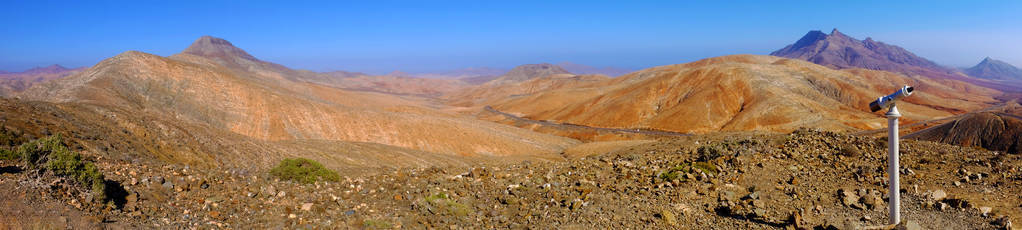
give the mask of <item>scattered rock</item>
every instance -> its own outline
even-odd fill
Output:
[[[1006,229],[1009,230],[1013,229],[1012,223],[1009,217],[1007,216],[1003,216],[993,221],[991,224],[1002,229]]]
[[[667,224],[671,226],[675,226],[677,225],[677,221],[676,217],[674,213],[666,209],[665,209],[661,211],[659,216],[660,216],[663,221]]]
[[[924,229],[915,221],[911,220],[905,220],[898,224],[895,228],[895,229],[900,230],[920,230]]]
[[[982,206],[978,208],[978,209],[983,217],[987,217],[990,213],[992,211],[992,207]]]
[[[311,211],[312,209],[313,204],[311,203],[304,203],[303,205],[302,203],[301,210],[304,211]]]
[[[947,197],[947,195],[943,190],[939,190],[940,189],[930,192],[929,199],[933,200],[934,201],[938,201],[942,200]]]
[[[847,190],[842,189],[838,191],[838,194],[841,201],[843,205],[850,207],[858,206],[857,205],[860,198],[854,192]]]

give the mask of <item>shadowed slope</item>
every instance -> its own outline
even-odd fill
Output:
[[[1004,151],[1017,154],[1022,152],[1022,111],[1017,104],[996,111],[965,114],[959,118],[943,124],[925,129],[905,136],[906,138],[932,141],[965,146],[976,146],[991,150]]]

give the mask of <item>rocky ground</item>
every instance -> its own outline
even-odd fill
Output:
[[[669,138],[608,153],[571,160],[490,164],[463,167],[390,169],[363,175],[347,175],[339,182],[300,184],[274,179],[266,171],[244,171],[113,161],[97,162],[107,179],[124,190],[111,205],[97,205],[71,182],[44,171],[28,170],[18,162],[0,161],[0,186],[5,192],[0,198],[0,215],[13,221],[3,221],[0,228],[102,227],[113,228],[369,228],[373,229],[410,228],[478,229],[483,228],[548,229],[619,228],[746,229],[796,228],[883,228],[887,222],[886,139],[800,129],[790,134],[730,133]],[[999,229],[1019,222],[1022,215],[1022,156],[922,141],[902,141],[902,219],[927,229]]]

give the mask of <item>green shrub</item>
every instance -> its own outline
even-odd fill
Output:
[[[696,173],[698,170],[708,175],[714,175],[719,173],[717,166],[711,163],[707,162],[693,162],[689,163],[685,163],[678,165],[663,172],[659,174],[659,178],[665,181],[671,181],[677,179],[685,179],[679,177],[684,173]]]
[[[445,214],[457,216],[466,216],[474,210],[465,204],[459,203],[449,198],[447,194],[443,193],[439,193],[424,198],[425,204],[427,205],[427,209],[434,213]]]
[[[319,180],[334,181],[334,182],[339,181],[340,177],[337,172],[327,169],[319,163],[309,159],[303,158],[288,158],[281,161],[281,163],[270,171],[271,175],[287,180],[290,180],[303,183],[314,183]]]
[[[714,175],[718,173],[719,172],[718,168],[714,164],[707,162],[695,162],[691,164],[693,168],[698,169],[704,173],[710,175]]]
[[[0,149],[0,160],[15,160],[20,159],[20,155],[13,151],[12,151],[5,149]]]
[[[85,188],[91,190],[97,201],[106,201],[106,190],[105,177],[94,164],[83,160],[80,154],[71,151],[64,143],[60,135],[53,136],[42,138],[22,144],[18,149],[16,155],[21,157],[30,168],[38,168],[42,166],[60,176],[64,176],[69,177]]]

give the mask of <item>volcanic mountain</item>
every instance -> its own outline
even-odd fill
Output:
[[[43,82],[68,76],[81,71],[83,68],[70,69],[56,64],[51,66],[34,68],[18,73],[12,73],[6,72],[0,73],[0,96],[9,96],[13,94],[24,90],[36,84]]]
[[[202,37],[182,53],[165,57],[134,51],[129,51],[103,61],[89,69],[69,77],[36,86],[20,95],[31,100],[78,104],[87,104],[86,108],[103,111],[128,110],[139,116],[150,116],[191,126],[207,127],[219,134],[232,133],[248,139],[281,143],[312,143],[323,149],[332,149],[314,157],[326,158],[336,166],[362,153],[342,147],[359,142],[374,143],[432,155],[431,160],[449,156],[499,156],[544,155],[558,152],[576,142],[572,140],[441,112],[425,99],[380,93],[345,90],[331,85],[315,83],[327,78],[318,73],[292,70],[280,65],[259,60],[221,38]],[[283,153],[309,156],[312,152],[289,152]],[[212,138],[206,145],[218,145],[216,138]],[[259,152],[252,152],[244,157],[256,157]]]
[[[1001,80],[1022,80],[1022,70],[1005,62],[993,59],[987,57],[975,66],[964,70],[965,73],[971,76],[988,79]]]
[[[991,98],[1001,92],[957,81],[902,75],[881,71],[858,69],[836,70],[804,61],[767,56],[737,55],[712,58],[684,64],[654,67],[583,87],[545,91],[506,100],[492,106],[498,110],[523,116],[532,119],[610,128],[651,129],[698,133],[733,130],[754,130],[789,131],[801,127],[816,127],[832,130],[870,129],[883,127],[884,119],[877,114],[868,113],[867,105],[871,101],[903,85],[914,85],[919,91],[900,105],[908,112],[903,119],[907,122],[950,116],[986,107],[997,101]]]
[[[821,65],[839,69],[852,68],[861,68],[922,75],[939,73],[948,74],[952,71],[931,61],[916,55],[900,47],[875,41],[871,38],[861,41],[846,35],[834,29],[829,35],[817,30],[810,31],[795,43],[773,52],[769,55],[805,60]]]
[[[520,82],[526,81],[530,79],[552,75],[557,74],[571,74],[571,73],[559,66],[542,62],[541,64],[529,64],[517,66],[499,77],[486,83],[489,85],[495,85]]]
[[[997,111],[988,111],[965,114],[959,118],[946,123],[925,129],[905,136],[905,138],[933,141],[965,146],[976,146],[991,150],[1004,151],[1017,154],[1022,152],[1022,110],[1017,103],[1010,107]]]
[[[605,75],[609,76],[614,77],[626,74],[633,71],[632,70],[610,67],[603,67],[603,68],[580,64],[569,62],[562,62],[556,65],[572,73],[579,74],[596,74]]]
[[[888,71],[908,75],[918,75],[938,79],[948,79],[962,81],[985,87],[1007,92],[1021,92],[1022,88],[1018,87],[1018,83],[989,81],[984,79],[974,78],[954,69],[941,66],[931,61],[916,55],[900,47],[879,42],[867,37],[864,41],[857,40],[834,29],[830,34],[825,34],[819,31],[811,31],[794,43],[771,53],[770,55],[789,58],[805,60],[825,66],[838,69],[859,68]]]

